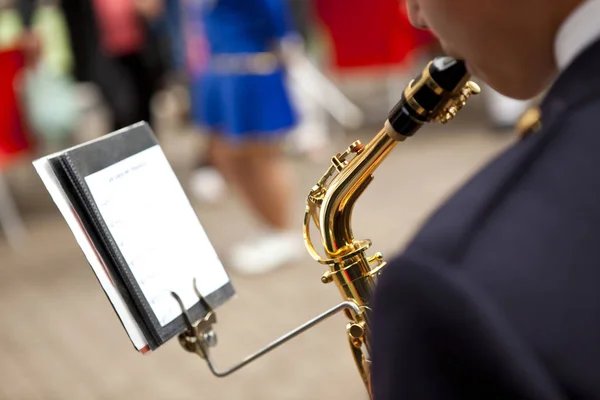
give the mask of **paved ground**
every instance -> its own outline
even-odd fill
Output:
[[[13,252],[2,241],[0,250],[0,399],[203,399],[333,399],[358,400],[366,398],[345,341],[344,320],[341,316],[329,320],[248,367],[225,379],[214,378],[200,359],[183,351],[176,342],[169,343],[152,355],[142,357],[133,348],[66,225],[56,211],[30,168],[26,167],[17,174],[19,178],[14,185],[26,214],[30,235],[22,253]],[[399,250],[430,211],[476,168],[511,142],[511,136],[499,136],[485,131],[479,117],[473,112],[444,128],[426,129],[416,138],[399,146],[377,173],[377,178],[356,207],[354,221],[356,236],[373,239],[373,251],[382,251],[389,257]],[[324,270],[307,256],[301,262],[266,276],[246,278],[231,274],[239,296],[219,310],[218,331],[221,340],[214,357],[225,367],[339,301],[336,287],[321,284],[319,278]],[[213,207],[197,205],[198,214],[219,252],[224,253],[231,243],[252,234],[256,225],[233,196],[223,204]],[[300,232],[304,197],[325,169],[328,155],[319,163],[291,160],[296,176],[294,214]],[[375,133],[373,129],[346,136],[337,135],[338,152],[356,138],[367,140]],[[176,140],[165,145],[175,165],[181,160]]]

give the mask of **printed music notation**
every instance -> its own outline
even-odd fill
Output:
[[[86,182],[102,216],[113,238],[159,322],[163,327],[182,313],[170,291],[177,292],[188,309],[199,301],[193,290],[193,279],[196,278],[200,293],[205,297],[228,283],[229,279],[215,251],[164,154],[159,146],[154,146],[107,168],[86,177]]]

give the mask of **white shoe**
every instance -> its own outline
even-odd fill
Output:
[[[230,258],[229,266],[240,274],[249,275],[253,275],[265,273],[286,265],[302,257],[306,252],[303,240],[302,235],[295,231],[293,232],[277,232],[269,233],[251,242],[239,245],[233,249]]]
[[[211,167],[203,167],[194,172],[189,182],[189,189],[195,198],[200,201],[211,204],[216,204],[224,198],[227,192],[227,186],[225,180],[217,170]]]

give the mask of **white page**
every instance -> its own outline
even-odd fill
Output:
[[[130,312],[124,300],[108,275],[106,267],[87,234],[83,226],[54,173],[48,160],[49,156],[33,162],[34,167],[59,210],[63,216],[98,279],[99,282],[113,306],[132,342],[135,348],[139,351],[145,352],[149,348],[145,338],[137,323]]]
[[[176,292],[182,299],[187,309],[199,301],[193,289],[193,279],[196,278],[198,290],[205,297],[227,284],[230,280],[218,256],[160,146],[156,145],[124,160],[86,177],[86,182],[102,216],[121,252],[161,325],[166,325],[182,313],[170,291]]]

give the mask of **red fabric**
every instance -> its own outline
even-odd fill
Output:
[[[0,168],[4,168],[23,153],[30,149],[32,144],[27,131],[24,118],[21,111],[17,94],[15,90],[15,86],[16,80],[20,72],[25,67],[25,59],[23,53],[18,50],[0,50]]]
[[[332,41],[334,57],[334,67],[341,69],[366,67],[395,66],[408,62],[410,57],[414,50],[430,42],[426,32],[419,33],[410,23],[406,14],[404,4],[396,0],[315,0],[315,10],[317,15],[323,23]]]
[[[428,46],[437,41],[437,39],[430,31],[420,30],[415,30],[414,36],[415,38],[415,44],[417,48],[422,48]]]
[[[94,8],[98,18],[101,41],[104,50],[113,55],[119,55],[130,54],[139,50],[143,45],[145,38],[144,32],[133,0],[93,0]]]

